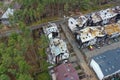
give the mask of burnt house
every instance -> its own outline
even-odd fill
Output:
[[[49,39],[54,39],[52,38],[60,37],[59,31],[57,25],[54,23],[49,23],[47,26],[43,27],[44,32],[47,36]]]
[[[48,62],[52,64],[58,64],[63,61],[68,59],[69,57],[69,52],[67,48],[67,44],[64,42],[66,41],[64,41],[60,38],[60,34],[57,26],[55,23],[49,23],[48,25],[43,27],[44,32],[49,39],[49,48],[47,50]]]
[[[53,64],[57,64],[61,62],[61,61],[69,58],[69,52],[66,44],[63,40],[58,38],[55,38],[50,40],[49,48],[50,50],[48,54],[47,52],[48,57],[48,61]]]
[[[104,32],[103,34],[103,29],[98,29],[102,27],[98,26],[96,27],[87,27],[81,30],[76,32],[75,37],[77,41],[80,45],[81,47],[86,46],[87,48],[87,46],[96,44],[98,36],[100,38],[101,38],[105,36]]]
[[[115,20],[115,19],[117,15],[118,14],[114,12],[112,8],[109,8],[105,10],[101,10],[99,13],[99,14],[102,19],[102,25],[105,25],[111,22],[111,20]]]
[[[98,12],[94,12],[96,13],[92,13],[90,17],[90,21],[91,21],[89,24],[89,26],[97,26],[101,24],[102,20],[102,19],[98,14]]]
[[[111,23],[115,22],[117,17],[118,13],[117,14],[114,10],[114,8],[107,8],[109,9],[102,10],[97,12],[91,13],[90,20],[92,20],[90,24],[90,26],[96,26],[101,25],[101,26]]]
[[[120,6],[116,6],[114,9],[114,13],[115,11],[117,13],[116,22],[119,20],[120,20]]]
[[[71,31],[74,32],[82,29],[87,26],[87,22],[88,20],[86,16],[81,16],[77,18],[76,19],[71,17],[72,18],[69,18],[68,22],[68,26]]]
[[[117,24],[113,24],[107,25],[104,26],[104,30],[107,35],[111,37],[109,38],[114,38],[120,36],[120,26],[117,22]]]

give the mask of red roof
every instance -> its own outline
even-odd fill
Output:
[[[55,70],[56,80],[79,80],[78,74],[77,73],[75,69],[72,65],[73,64],[68,63],[64,63],[58,66],[53,70]]]

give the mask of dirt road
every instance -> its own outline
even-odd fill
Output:
[[[76,54],[79,61],[79,63],[84,70],[84,71],[88,76],[92,76],[87,78],[89,78],[89,80],[97,80],[96,76],[95,75],[92,71],[88,66],[87,63],[86,63],[83,55],[78,48],[79,45],[78,44],[75,40],[71,32],[68,28],[66,24],[61,24],[61,27],[65,34],[70,44],[71,44],[73,49]]]

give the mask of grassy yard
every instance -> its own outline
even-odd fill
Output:
[[[30,25],[32,26],[36,26],[40,24],[46,23],[52,21],[58,20],[60,18],[56,16],[54,17],[48,17],[38,21],[33,23],[33,24]]]
[[[37,76],[37,80],[51,80],[51,78],[48,72],[47,71],[42,73],[41,73]]]
[[[99,6],[101,5],[99,5],[94,7],[94,6],[87,10],[82,10],[80,11],[84,14],[86,14],[97,11],[108,8],[116,6],[116,4],[114,4],[110,3],[112,4],[107,4]]]
[[[81,13],[86,14],[97,11],[108,8],[116,6],[116,4],[115,4],[109,3],[111,4],[99,5],[98,5],[94,7],[94,6],[87,10],[80,10]],[[41,20],[33,23],[32,25],[31,23],[31,26],[35,26],[39,24],[46,23],[52,21],[58,20],[61,19],[57,16],[53,16],[55,17],[48,17]],[[68,16],[69,16],[69,15],[68,14]]]

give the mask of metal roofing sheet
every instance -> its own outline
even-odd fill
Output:
[[[110,75],[115,73],[119,71],[120,69],[120,48],[118,48],[116,49],[110,50],[98,55],[92,58],[98,63],[98,65],[100,66],[102,73],[103,71],[104,76]]]

